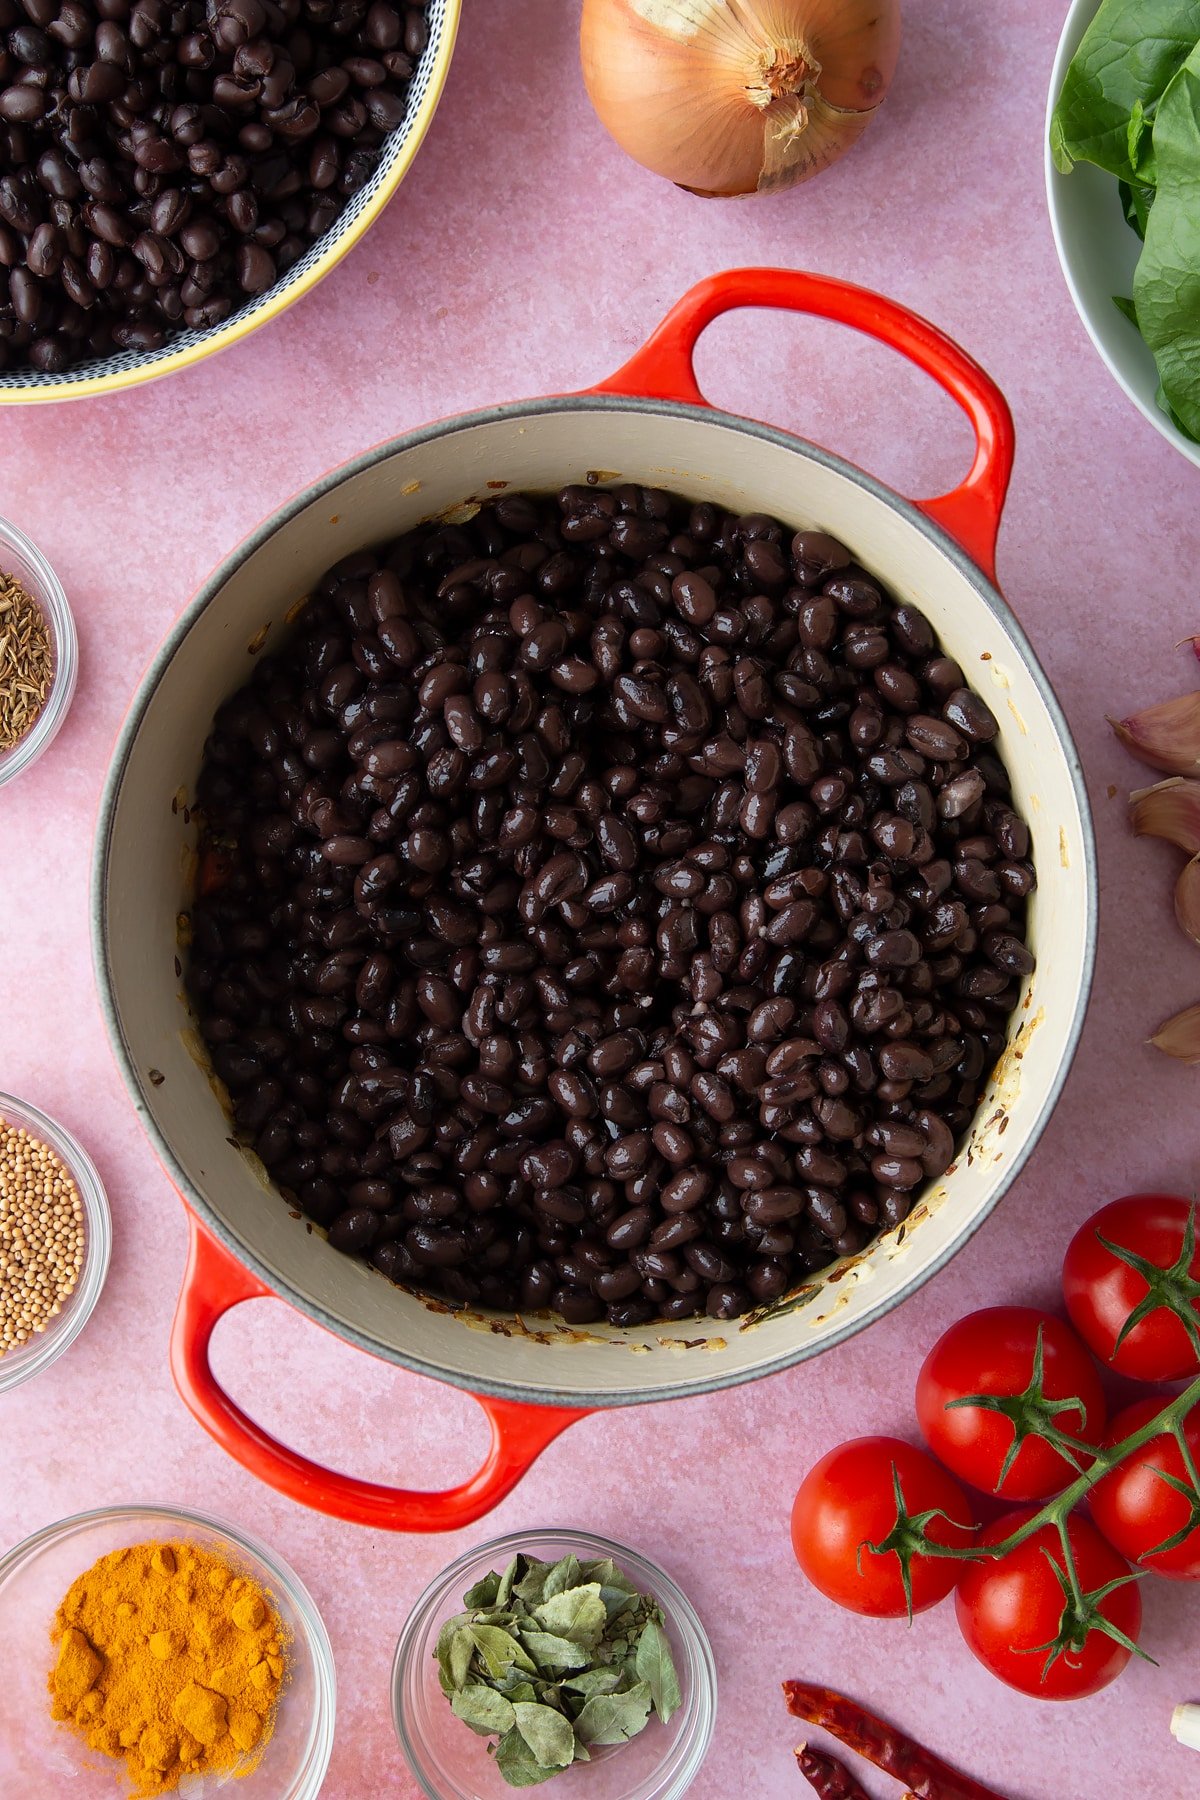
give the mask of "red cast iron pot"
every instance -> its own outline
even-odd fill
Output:
[[[171,1363],[184,1401],[220,1444],[263,1480],[302,1503],[374,1527],[431,1531],[463,1527],[503,1499],[549,1441],[590,1409],[697,1394],[772,1373],[831,1347],[891,1309],[945,1263],[991,1212],[1033,1148],[1064,1081],[1084,1015],[1094,956],[1096,877],[1090,822],[1078,761],[1059,707],[1018,624],[994,585],[994,548],[1013,455],[1013,426],[1003,397],[983,371],[938,329],[893,302],[835,280],[786,270],[731,271],[693,288],[620,372],[586,393],[507,405],[412,432],[339,469],[289,503],[221,565],[172,631],[142,685],[118,744],[103,803],[95,862],[94,939],[99,987],[121,1072],[148,1131],[190,1210],[191,1248],[172,1338]],[[596,471],[835,533],[899,600],[917,604],[995,710],[1016,800],[1030,824],[1039,876],[1028,927],[1039,962],[1011,1022],[1009,1045],[982,1101],[965,1154],[920,1196],[906,1225],[767,1309],[738,1321],[573,1330],[552,1317],[496,1319],[434,1305],[336,1251],[298,1220],[229,1132],[228,1119],[182,1002],[176,923],[190,903],[197,826],[179,799],[192,793],[214,709],[246,679],[247,650],[276,640],[297,604],[338,557],[503,489],[553,490]],[[773,307],[835,319],[885,342],[931,375],[965,410],[977,437],[973,466],[961,486],[937,499],[909,503],[847,463],[789,434],[709,408],[695,381],[692,350],[710,321],[740,306]],[[488,1415],[493,1437],[484,1464],[471,1479],[441,1494],[394,1488],[332,1472],[278,1443],[220,1389],[208,1364],[209,1337],[221,1314],[244,1300],[275,1293],[363,1350],[472,1391]]]

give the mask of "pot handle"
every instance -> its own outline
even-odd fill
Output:
[[[189,1213],[190,1239],[188,1260],[172,1329],[170,1359],[177,1390],[195,1417],[223,1449],[259,1479],[299,1503],[348,1522],[381,1529],[420,1532],[448,1531],[466,1526],[492,1509],[511,1491],[550,1442],[590,1410],[526,1404],[476,1395],[491,1428],[491,1441],[481,1469],[459,1486],[441,1491],[408,1490],[360,1480],[319,1465],[276,1441],[226,1394],[213,1376],[208,1355],[212,1330],[226,1311],[247,1300],[275,1296],[272,1290],[245,1267]]]
[[[833,278],[800,271],[764,267],[730,270],[705,279],[683,296],[643,346],[614,375],[586,392],[671,400],[709,406],[697,383],[693,360],[696,343],[707,326],[726,312],[741,307],[766,307],[816,315],[850,326],[898,350],[937,381],[956,400],[971,421],[976,437],[975,461],[964,482],[950,493],[914,504],[953,537],[994,584],[997,534],[1013,463],[1014,429],[1010,410],[1000,390],[984,370],[942,331],[914,312],[867,289]]]

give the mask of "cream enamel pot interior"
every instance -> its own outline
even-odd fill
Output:
[[[375,1527],[424,1530],[459,1527],[495,1505],[549,1440],[587,1409],[696,1394],[772,1373],[832,1346],[888,1311],[949,1259],[995,1206],[1029,1155],[1062,1087],[1081,1026],[1092,972],[1097,890],[1091,826],[1079,763],[1058,705],[1019,626],[991,581],[996,533],[1012,460],[1012,424],[1003,399],[983,371],[936,329],[892,303],[836,281],[785,271],[743,269],[696,287],[619,375],[587,394],[505,406],[410,433],[341,468],[284,508],[218,569],[171,633],[139,691],[117,749],[103,804],[95,866],[94,922],[97,975],[117,1056],[137,1109],[191,1212],[192,1246],[172,1342],[173,1369],[186,1402],[221,1444],[264,1479],[303,1502]],[[505,488],[552,490],[594,472],[667,487],[741,511],[760,510],[837,534],[899,599],[918,605],[996,713],[1016,799],[1031,826],[1039,883],[1031,904],[1030,933],[1038,961],[1013,1021],[1008,1046],[958,1161],[922,1194],[907,1223],[765,1312],[727,1324],[701,1320],[629,1330],[566,1327],[548,1317],[497,1319],[424,1301],[336,1251],[296,1217],[233,1140],[181,997],[179,920],[188,907],[197,828],[187,809],[215,706],[245,681],[250,653],[279,639],[299,602],[337,557]],[[922,505],[905,501],[853,467],[788,434],[708,409],[693,377],[692,350],[705,325],[731,307],[768,305],[835,318],[889,342],[934,376],[965,408],[978,435],[974,468],[958,491]],[[492,1421],[492,1445],[484,1467],[460,1487],[440,1495],[394,1489],[324,1470],[275,1442],[217,1387],[206,1357],[213,1324],[231,1304],[273,1292],[363,1350],[475,1392]]]

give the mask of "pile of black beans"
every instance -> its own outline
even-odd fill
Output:
[[[404,120],[408,86],[427,39],[426,6],[406,0],[0,0],[0,365],[57,373],[85,359],[159,348],[177,330],[211,328],[272,284],[326,231],[374,170],[384,138]]]
[[[217,713],[198,790],[207,839],[187,978],[203,1032],[244,1134],[279,1184],[342,1250],[363,1255],[393,1280],[490,1309],[552,1309],[571,1323],[739,1316],[904,1220],[921,1185],[949,1168],[1033,961],[1022,922],[1035,875],[988,709],[912,605],[897,605],[832,537],[642,488],[577,485],[552,498],[515,494],[487,503],[468,524],[431,524],[331,568],[283,645]]]

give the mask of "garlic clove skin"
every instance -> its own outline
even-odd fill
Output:
[[[1188,937],[1200,946],[1200,858],[1193,858],[1184,869],[1176,885],[1174,899],[1177,922]]]
[[[1192,857],[1200,853],[1200,780],[1177,776],[1131,793],[1129,815],[1135,835],[1160,838],[1172,843]]]
[[[899,0],[583,0],[581,48],[585,84],[598,115],[617,142],[640,164],[703,197],[729,197],[785,187],[810,178],[839,158],[861,136],[890,84],[899,52]]]
[[[1192,775],[1200,773],[1200,692],[1194,692],[1149,707],[1123,720],[1108,720],[1118,738],[1133,755],[1149,765],[1174,775]]]
[[[1186,1009],[1164,1023],[1150,1041],[1156,1047],[1168,1055],[1189,1065],[1200,1063],[1200,1003]]]

